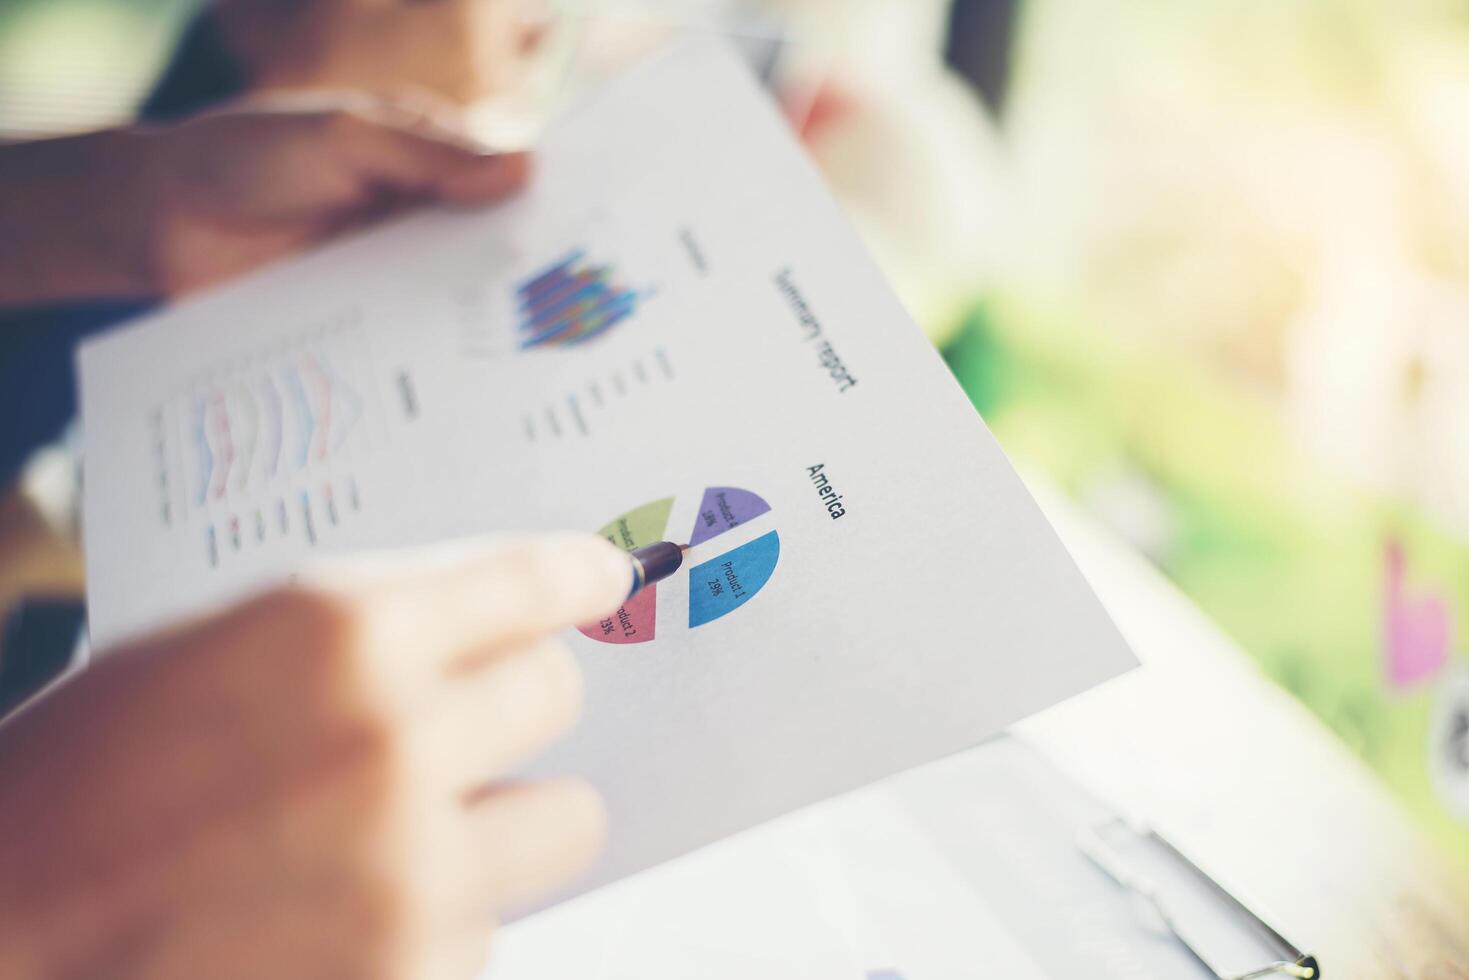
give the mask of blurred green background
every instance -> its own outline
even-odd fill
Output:
[[[1348,743],[1452,849],[1469,856],[1469,706],[1463,702],[1464,624],[1469,621],[1469,29],[1469,5],[1432,2],[1180,2],[1028,3],[1004,130],[1012,182],[1005,258],[947,350],[957,374],[1010,453],[1049,475],[1146,553],[1261,664]]]

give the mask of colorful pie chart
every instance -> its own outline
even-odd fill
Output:
[[[688,628],[699,628],[730,614],[754,598],[771,578],[779,558],[779,535],[774,529],[726,549],[720,549],[721,537],[770,513],[770,505],[754,492],[732,487],[711,487],[704,490],[693,526],[685,535],[668,527],[676,500],[673,496],[645,504],[609,522],[599,533],[628,552],[661,540],[687,541],[690,546],[686,621]],[[658,584],[640,591],[611,617],[581,628],[581,632],[593,640],[615,644],[648,643],[656,638],[658,622]]]

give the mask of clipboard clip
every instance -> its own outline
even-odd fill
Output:
[[[1162,836],[1151,829],[1114,817],[1082,830],[1076,839],[1079,850],[1113,881],[1130,892],[1158,930],[1171,936],[1218,980],[1261,980],[1265,978],[1291,978],[1295,980],[1320,980],[1323,974],[1316,958],[1295,946],[1243,901],[1223,887]]]

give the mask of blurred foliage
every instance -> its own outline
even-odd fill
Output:
[[[1469,857],[1469,811],[1431,775],[1447,749],[1430,730],[1434,703],[1469,660],[1469,307],[1469,5],[1431,0],[1128,0],[1096,5],[1034,0],[1026,7],[1019,72],[1005,122],[1012,181],[1006,259],[948,352],[950,364],[1009,452],[1059,479],[1086,507],[1132,541],[1240,642],[1267,673],[1321,716],[1454,850]],[[1393,550],[1405,555],[1404,590],[1447,623],[1446,656],[1428,675],[1405,681],[1390,669],[1388,614]]]

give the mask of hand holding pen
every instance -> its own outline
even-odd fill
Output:
[[[182,967],[227,962],[238,975],[471,977],[482,965],[496,911],[525,904],[581,869],[600,849],[604,817],[597,793],[575,780],[522,781],[511,774],[575,723],[582,695],[579,669],[557,633],[609,613],[635,588],[672,571],[683,558],[676,544],[630,557],[601,538],[578,535],[468,544],[331,564],[286,587],[100,656],[95,665],[0,728],[0,976],[178,976]]]

